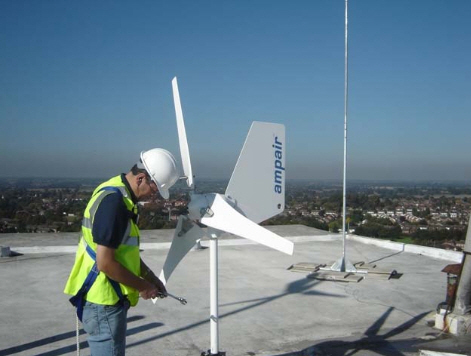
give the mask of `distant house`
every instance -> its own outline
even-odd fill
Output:
[[[305,209],[304,209],[300,211],[302,216],[309,216],[311,215],[309,211]]]
[[[324,214],[327,216],[333,218],[337,218],[338,214],[337,216],[337,213],[330,211],[329,211]]]

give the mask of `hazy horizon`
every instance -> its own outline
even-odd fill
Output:
[[[389,184],[454,184],[463,185],[471,185],[471,179],[465,180],[436,180],[432,179],[426,180],[413,180],[369,179],[347,179],[347,186],[350,184],[368,183]],[[26,180],[39,181],[43,180],[70,181],[90,180],[96,182],[102,182],[112,177],[110,176],[106,176],[96,177],[92,176],[86,177],[63,177],[45,176],[41,177],[25,176],[21,177],[21,176],[7,176],[3,177],[0,177],[0,182],[10,180]],[[287,178],[286,183],[326,183],[340,185],[344,184],[342,179],[313,179]],[[196,177],[196,183],[219,182],[228,182],[231,177],[222,178]],[[182,184],[183,189],[187,189],[186,185]]]

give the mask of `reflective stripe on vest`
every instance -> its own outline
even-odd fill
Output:
[[[89,210],[89,215],[94,218],[96,212],[100,204],[105,197],[115,192],[120,193],[122,197],[127,195],[126,191],[124,187],[103,187],[97,194],[104,191],[93,203]],[[138,246],[139,242],[137,236],[130,236],[131,228],[131,224],[129,220],[124,234],[121,240],[120,244],[131,246]],[[92,218],[84,217],[82,221],[82,226],[91,230],[93,226],[93,222]]]

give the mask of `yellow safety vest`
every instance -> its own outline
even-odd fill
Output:
[[[89,255],[86,250],[87,243],[96,253],[97,245],[93,240],[92,229],[94,216],[103,198],[109,194],[117,194],[110,190],[102,190],[106,187],[114,187],[119,189],[122,195],[125,204],[130,214],[128,221],[128,226],[119,246],[115,252],[115,259],[132,273],[140,277],[139,229],[137,225],[131,217],[131,213],[137,214],[137,207],[132,201],[131,196],[119,175],[103,183],[96,188],[85,210],[82,225],[82,237],[79,243],[76,255],[75,262],[63,292],[70,295],[76,295],[80,289],[93,266],[95,262]],[[94,283],[86,295],[85,299],[92,303],[106,305],[115,305],[120,299],[105,274],[100,271]],[[135,289],[123,284],[119,284],[123,295],[127,296],[131,306],[135,306],[138,302],[139,292]]]

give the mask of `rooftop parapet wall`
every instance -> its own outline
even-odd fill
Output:
[[[4,236],[0,236],[0,246],[9,246],[12,251],[23,254],[44,253],[75,253],[77,244],[80,234],[76,233],[50,234],[23,234],[4,234]],[[461,252],[429,247],[410,244],[406,244],[393,241],[348,234],[347,240],[356,241],[360,243],[374,245],[383,248],[401,252],[406,252],[459,263],[462,261],[463,253]],[[273,231],[296,243],[309,242],[333,241],[338,241],[342,239],[342,234],[328,232],[300,225],[292,225],[288,226],[267,226],[268,229]],[[143,231],[141,247],[144,249],[168,249],[173,235],[173,229],[166,230],[147,230]],[[238,238],[232,235],[226,234],[221,239],[221,246],[228,245],[255,244],[248,240]],[[207,242],[203,240],[203,245]]]
[[[366,244],[371,244],[380,247],[403,252],[407,252],[426,256],[460,263],[462,262],[463,252],[447,250],[436,248],[417,245],[401,243],[388,240],[379,239],[359,236],[355,235],[347,235],[347,239],[355,241]]]

